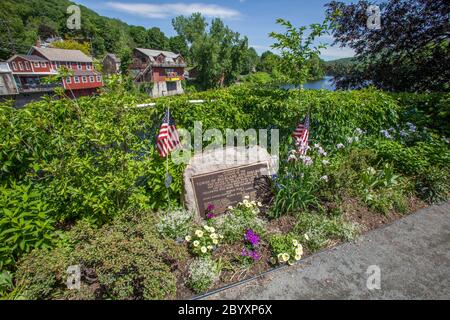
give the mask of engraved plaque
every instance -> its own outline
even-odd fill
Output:
[[[268,162],[261,162],[256,164],[240,166],[229,169],[207,173],[190,177],[194,191],[198,211],[204,219],[208,205],[212,203],[215,207],[214,214],[224,214],[229,206],[234,206],[243,200],[245,196],[249,196],[251,200],[257,200],[256,195],[257,191],[255,185],[255,181],[262,176],[269,174],[269,166]]]

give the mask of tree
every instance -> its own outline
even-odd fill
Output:
[[[303,26],[296,29],[289,21],[279,18],[276,22],[288,29],[283,34],[274,32],[270,33],[270,37],[274,38],[277,42],[271,46],[272,48],[281,50],[281,62],[278,66],[281,75],[287,83],[293,84],[302,88],[303,84],[310,78],[310,69],[308,63],[309,60],[320,54],[320,49],[326,46],[322,44],[315,46],[314,41],[325,33],[327,28],[327,20],[321,24],[311,24],[309,35],[305,36],[305,32],[307,31],[307,27]]]
[[[327,4],[327,16],[333,20],[332,29],[336,44],[353,48],[356,53],[356,64],[343,66],[337,71],[336,80],[338,88],[359,88],[372,85],[385,90],[396,91],[422,91],[426,90],[449,91],[450,68],[444,66],[450,66],[449,37],[448,19],[450,8],[445,0],[391,0],[380,4],[381,30],[369,29],[367,25],[368,16],[367,11],[371,3],[367,1],[360,1],[355,4],[348,5],[341,2],[333,1]]]
[[[205,18],[201,14],[197,13],[187,17],[181,16],[173,19],[173,25],[179,36],[185,43],[188,48],[188,59],[189,63],[196,66],[198,71],[197,81],[200,86],[205,89],[227,85],[234,82],[243,71],[248,63],[248,38],[241,38],[239,33],[233,31],[223,23],[221,19],[217,18],[212,20],[208,30]]]
[[[278,65],[280,62],[280,57],[272,52],[270,51],[265,51],[261,56],[260,60],[257,66],[257,71],[260,71],[265,72],[271,74]]]
[[[65,49],[72,50],[79,50],[89,56],[91,55],[90,43],[86,42],[82,42],[82,43],[72,40],[64,40],[62,41],[56,41],[51,43],[51,46],[55,48]]]
[[[169,41],[167,37],[165,35],[159,28],[155,27],[152,28],[148,30],[147,29],[147,33],[146,48],[164,50],[169,49]]]
[[[182,36],[174,36],[169,39],[169,47],[172,52],[181,54],[185,59],[188,58],[188,53],[189,49],[186,42]]]

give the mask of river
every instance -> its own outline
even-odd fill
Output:
[[[311,90],[318,90],[323,89],[333,91],[337,90],[333,82],[333,77],[331,76],[326,76],[322,79],[314,81],[310,81],[304,84],[304,89]],[[281,87],[284,89],[290,89],[294,87],[291,85],[285,85]]]

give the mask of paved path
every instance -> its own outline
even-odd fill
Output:
[[[266,299],[270,300],[281,299],[450,299],[450,201],[442,205],[426,208],[386,226],[363,235],[354,242],[347,243],[330,250],[324,251],[305,259],[295,266],[278,270],[246,283],[212,295],[208,299]],[[370,265],[378,265],[381,270],[381,290],[368,290],[366,285],[368,277],[366,271]]]

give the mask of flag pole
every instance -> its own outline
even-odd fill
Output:
[[[169,176],[170,175],[169,170],[169,160],[170,152],[168,152],[166,162],[166,183],[165,183],[167,191],[168,207],[170,212],[170,189]],[[170,123],[170,106],[167,107],[168,120]]]

